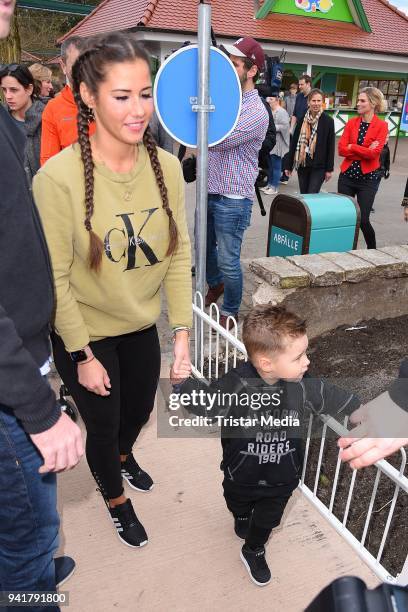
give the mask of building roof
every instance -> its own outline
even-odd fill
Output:
[[[53,66],[57,66],[60,65],[61,55],[59,54],[45,61],[45,65]]]
[[[386,0],[361,0],[371,28],[372,32],[365,32],[354,24],[272,13],[262,20],[254,20],[254,2],[250,0],[212,0],[212,25],[217,36],[235,38],[242,35],[251,36],[261,41],[271,40],[284,44],[295,44],[348,49],[389,54],[407,55],[408,27],[408,19],[406,15],[393,6]],[[99,6],[61,39],[61,41],[73,34],[85,36],[107,31],[128,29],[143,26],[149,29],[191,33],[197,30],[197,3],[190,0],[103,0]]]
[[[22,48],[21,55],[21,61],[27,63],[33,62],[34,63],[43,61],[41,60],[43,59],[39,57],[23,49]]]

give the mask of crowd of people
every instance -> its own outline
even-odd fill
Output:
[[[0,188],[2,208],[0,282],[0,591],[53,591],[72,571],[75,564],[69,557],[54,558],[58,548],[59,518],[56,505],[56,473],[75,467],[84,452],[81,430],[63,411],[47,381],[52,351],[56,367],[75,401],[86,429],[86,459],[121,542],[136,549],[146,544],[149,537],[124,487],[148,493],[154,485],[152,477],[137,463],[133,448],[153,409],[160,371],[160,347],[156,324],[161,311],[160,292],[166,293],[168,317],[174,340],[171,379],[176,385],[189,385],[191,369],[189,338],[192,321],[192,294],[190,244],[185,215],[183,173],[178,159],[156,143],[164,137],[154,114],[149,56],[131,33],[110,33],[86,39],[70,38],[61,47],[61,65],[67,83],[58,96],[49,100],[49,72],[11,63],[0,72],[0,80],[7,108],[0,107]],[[319,190],[334,168],[334,122],[322,111],[322,91],[310,88],[310,79],[303,77],[304,87],[297,97],[292,87],[284,111],[274,98],[269,112],[254,86],[265,59],[261,46],[254,39],[242,38],[227,49],[242,84],[242,109],[238,124],[229,137],[209,151],[207,274],[207,305],[223,296],[220,323],[228,329],[231,314],[237,318],[242,298],[243,279],[240,264],[242,240],[250,221],[260,150],[268,133],[276,132],[269,145],[269,189],[275,189],[282,170],[296,169],[302,188]],[[245,540],[240,556],[255,584],[266,585],[271,577],[265,558],[265,544],[298,481],[303,450],[289,439],[278,439],[278,451],[253,452],[254,439],[238,445],[223,437],[224,498],[234,518],[235,532]],[[280,385],[287,409],[305,413],[305,396],[298,391],[309,386],[306,325],[300,316],[275,307],[253,309],[244,321],[244,341],[250,361],[229,376],[247,389],[246,381],[272,392]],[[360,92],[359,117],[348,125],[339,149],[345,160],[339,183],[369,211],[377,185],[379,156],[386,137],[385,123],[376,116],[376,91]],[[381,446],[370,431],[372,411],[363,408],[353,414],[355,423],[366,423],[360,438],[341,439],[344,459],[357,468],[386,456],[408,440],[394,439]],[[353,394],[326,385],[311,401],[329,403],[332,413],[353,412],[360,404]],[[389,394],[389,402],[406,417],[406,366]],[[0,0],[0,38],[8,35],[14,2]],[[253,458],[242,468],[241,452]],[[364,235],[373,246],[368,222]],[[273,459],[258,461],[262,469],[255,468],[259,455]]]

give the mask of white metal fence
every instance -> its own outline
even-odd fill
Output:
[[[358,495],[358,486],[356,482],[357,471],[353,469],[344,512],[341,520],[334,512],[339,480],[342,470],[350,470],[341,461],[338,452],[329,504],[324,503],[318,496],[318,491],[328,430],[340,436],[348,433],[346,419],[342,425],[330,416],[314,417],[311,413],[309,422],[302,475],[299,488],[306,497],[348,543],[381,580],[402,585],[408,585],[408,555],[400,571],[394,575],[381,564],[397,502],[398,496],[408,494],[408,480],[404,475],[406,463],[406,452],[401,448],[401,462],[398,470],[387,461],[381,460],[375,464],[376,471],[362,535],[359,540],[349,529],[347,523],[352,508]],[[238,337],[238,326],[234,318],[232,331],[226,331],[219,323],[220,312],[216,304],[212,304],[208,313],[204,310],[202,294],[196,292],[193,305],[194,321],[194,332],[193,337],[194,349],[193,372],[195,376],[202,378],[217,378],[236,366],[238,362],[247,359],[245,347]],[[367,549],[367,536],[373,515],[375,502],[381,477],[386,478],[393,487],[393,495],[388,503],[390,506],[386,523],[382,533],[379,549],[375,556]],[[311,435],[314,418],[319,418],[323,423],[317,462],[317,467],[311,469],[310,455]]]

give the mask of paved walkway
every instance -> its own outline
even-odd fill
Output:
[[[372,587],[378,582],[374,575],[299,492],[295,493],[285,515],[284,523],[272,536],[267,553],[273,576],[272,584],[262,589],[251,583],[239,557],[240,543],[233,532],[231,517],[225,507],[221,492],[220,449],[218,440],[187,440],[157,439],[155,417],[142,433],[135,453],[142,466],[150,471],[156,482],[156,488],[148,495],[131,491],[129,495],[149,533],[149,545],[139,550],[130,549],[119,542],[101,498],[97,493],[85,461],[75,470],[59,477],[59,495],[62,524],[61,550],[76,557],[77,572],[64,587],[69,591],[71,612],[109,612],[114,610],[152,612],[217,611],[243,611],[253,607],[270,612],[300,612],[326,584],[340,575],[351,574],[359,576]],[[379,245],[408,243],[408,226],[402,222],[400,204],[408,171],[408,141],[401,141],[396,165],[392,166],[391,178],[382,184],[375,205],[373,220]],[[243,256],[247,260],[265,255],[268,221],[255,205],[251,225],[245,237]],[[171,350],[170,337],[164,315],[158,323],[164,357],[163,376],[167,374]],[[195,199],[195,184],[187,187],[187,207],[190,231],[192,230]],[[253,286],[247,282],[242,309],[250,308]],[[297,188],[296,178],[281,190],[292,194]],[[334,178],[325,188],[335,192],[337,182]],[[272,198],[265,197],[267,210]]]
[[[78,564],[75,574],[61,589],[69,592],[70,601],[69,610],[73,612],[110,612],[115,610],[149,612],[208,612],[243,612],[254,606],[264,612],[300,612],[322,588],[341,575],[357,575],[373,588],[379,581],[348,545],[303,496],[300,491],[296,491],[287,508],[282,525],[274,532],[267,547],[267,556],[273,575],[273,581],[265,588],[259,588],[251,582],[239,557],[241,542],[234,534],[232,518],[227,510],[222,496],[219,439],[157,439],[155,414],[142,433],[135,449],[135,455],[142,466],[148,469],[155,481],[155,487],[149,494],[126,490],[149,534],[149,544],[139,550],[126,547],[118,539],[102,499],[84,459],[74,471],[59,475],[59,508],[62,522],[60,552],[73,556]],[[170,353],[164,355],[162,375],[167,376]]]
[[[261,589],[251,582],[239,557],[241,543],[233,532],[231,515],[226,509],[221,491],[220,450],[219,440],[189,440],[157,439],[154,418],[143,433],[135,453],[138,460],[151,472],[156,484],[151,493],[127,492],[147,529],[150,539],[148,545],[139,550],[128,548],[119,541],[84,460],[74,471],[59,476],[59,493],[62,522],[62,550],[74,557],[77,563],[76,573],[63,588],[69,591],[71,612],[110,612],[117,609],[126,612],[186,612],[195,611],[238,612],[254,608],[267,612],[300,612],[324,586],[340,575],[358,575],[371,587],[379,582],[348,545],[328,524],[299,492],[295,493],[287,509],[283,524],[273,535],[267,547],[267,555],[274,579],[267,587]]]

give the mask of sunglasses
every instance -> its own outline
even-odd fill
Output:
[[[0,73],[3,77],[7,74],[11,74],[10,75],[17,70],[20,66],[20,65],[16,63],[11,63],[13,64],[0,64]]]

